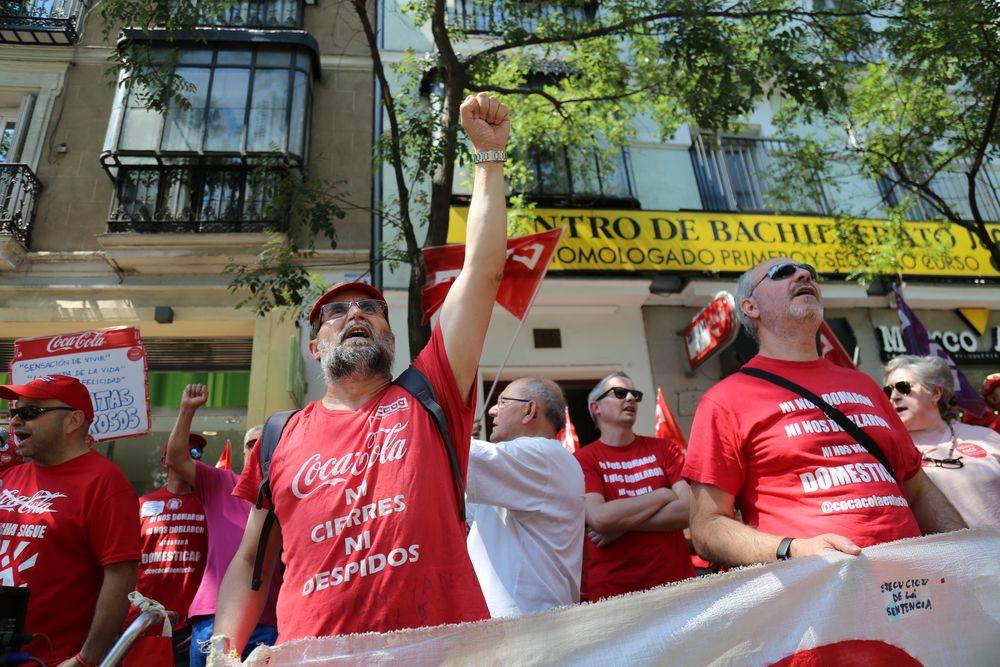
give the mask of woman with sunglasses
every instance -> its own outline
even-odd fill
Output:
[[[970,528],[1000,526],[1000,435],[987,428],[963,423],[957,419],[958,413],[954,401],[952,374],[946,362],[939,357],[902,355],[890,360],[885,369],[885,391],[922,455],[925,471],[956,508]]]

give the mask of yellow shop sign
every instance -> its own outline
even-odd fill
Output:
[[[701,212],[535,209],[534,218],[525,221],[529,234],[561,227],[565,230],[549,270],[561,271],[718,271],[741,272],[768,258],[785,257],[812,264],[822,273],[846,273],[857,267],[858,262],[837,240],[834,218]],[[968,231],[957,226],[944,227],[935,222],[911,222],[906,224],[905,250],[899,259],[906,275],[965,277],[998,276],[989,263],[989,254]],[[857,236],[862,246],[879,246],[885,233],[885,222],[877,220],[858,220]],[[468,208],[452,207],[450,214],[448,243],[464,243]],[[1000,242],[1000,225],[990,225],[992,237]],[[942,246],[948,251],[944,257],[939,250]]]

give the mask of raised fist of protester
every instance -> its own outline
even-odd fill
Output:
[[[497,97],[482,93],[468,96],[463,102],[460,108],[461,123],[472,143],[475,151],[504,150],[509,138],[510,127],[507,106],[499,101]]]
[[[208,399],[208,390],[206,385],[198,384],[188,384],[185,388],[182,394],[180,406],[182,410],[195,411],[206,403]]]
[[[824,534],[811,538],[796,538],[790,543],[790,556],[796,558],[818,554],[831,551],[836,551],[852,555],[857,555],[861,554],[861,548],[852,542],[849,538],[835,534]]]

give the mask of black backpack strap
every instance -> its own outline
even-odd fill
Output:
[[[761,369],[742,367],[739,372],[767,381],[796,393],[809,401],[822,410],[829,418],[833,420],[846,432],[854,438],[878,461],[883,465],[898,485],[899,481],[890,463],[882,450],[874,440],[843,413],[807,389],[785,378]]]
[[[424,374],[411,365],[393,381],[416,398],[432,416],[440,432],[449,459],[455,490],[460,520],[465,524],[466,517],[464,491],[462,476],[456,449],[448,428],[444,412],[437,400],[433,389]]]
[[[255,508],[262,509],[264,497],[270,505],[262,527],[258,542],[251,583],[251,590],[259,590],[262,580],[263,563],[270,531],[276,519],[273,509],[273,501],[270,487],[269,472],[271,462],[275,451],[284,429],[291,417],[300,410],[296,409],[273,414],[266,420],[258,445],[259,460],[261,476]]]

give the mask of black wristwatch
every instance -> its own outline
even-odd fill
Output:
[[[794,538],[786,537],[780,541],[776,551],[776,560],[781,561],[786,560],[791,558],[790,548]]]

